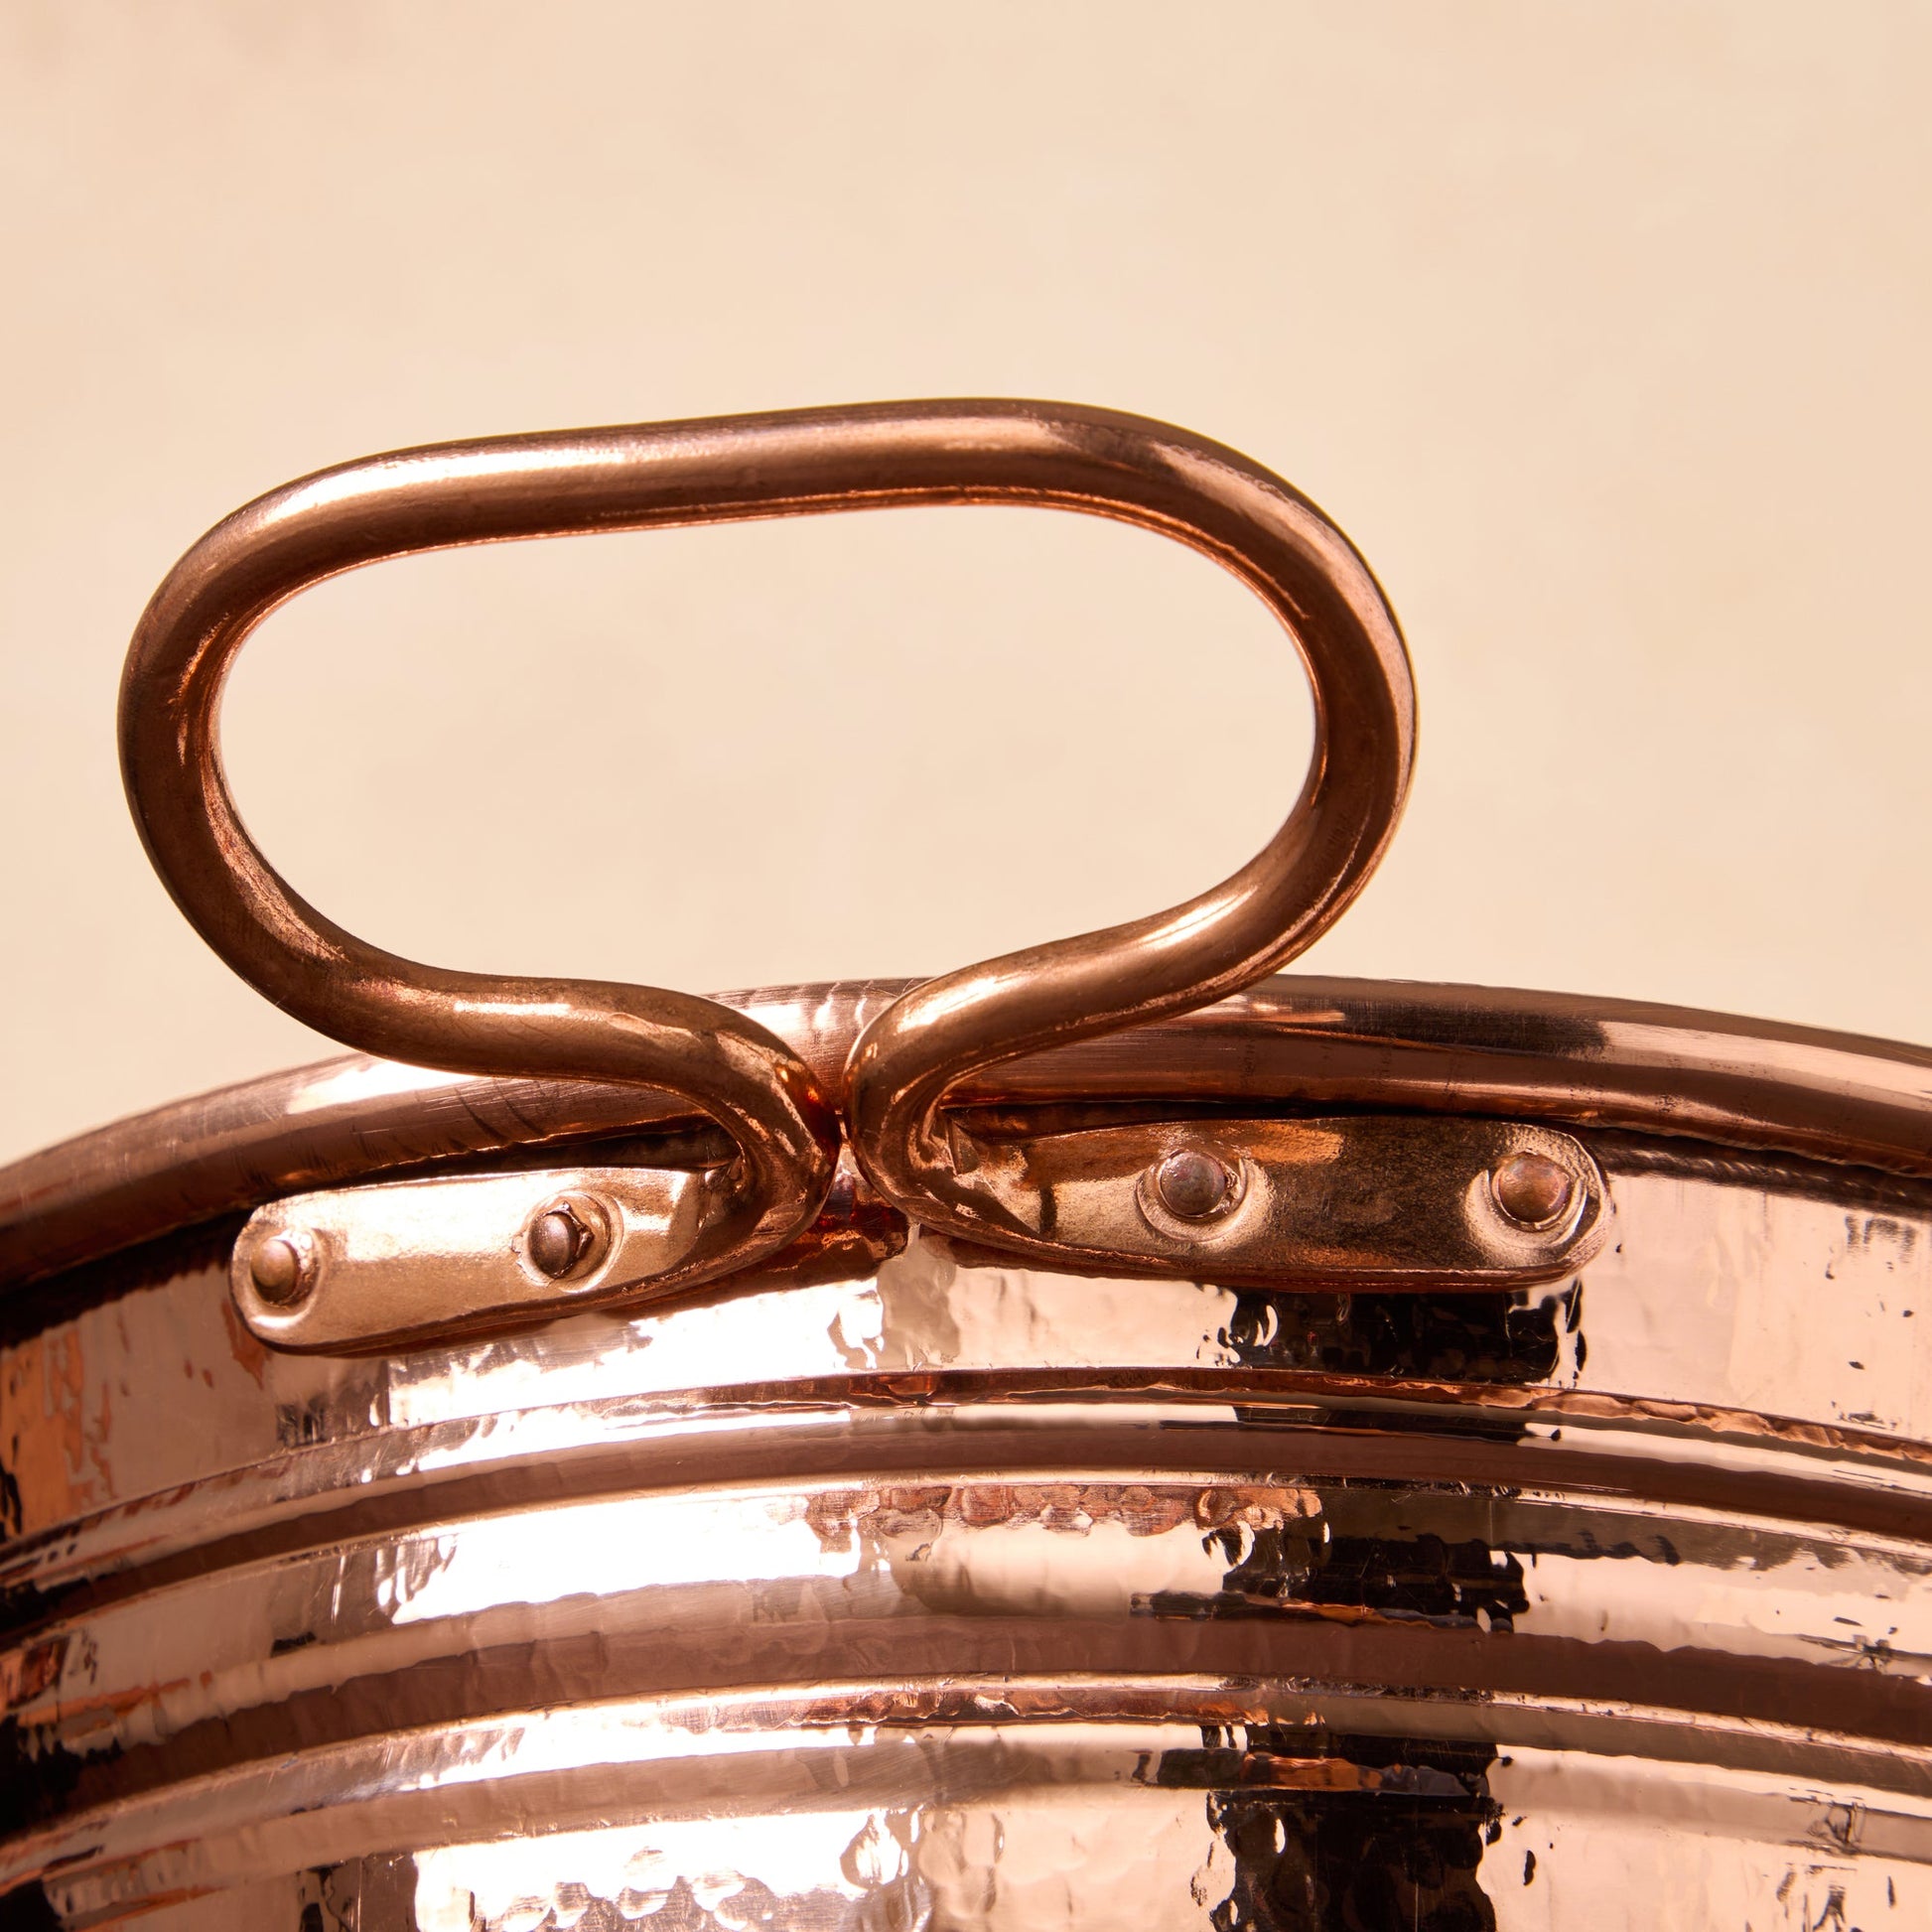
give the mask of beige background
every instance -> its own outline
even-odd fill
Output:
[[[0,1159],[142,1105],[326,1051],[212,961],[149,878],[117,792],[111,718],[120,652],[146,595],[183,547],[233,504],[301,471],[380,448],[466,434],[878,397],[1002,391],[1091,400],[1168,417],[1232,442],[1303,485],[1356,537],[1403,616],[1422,685],[1423,760],[1404,831],[1378,882],[1309,963],[1330,971],[1605,991],[1931,1038],[1925,451],[1932,446],[1932,5],[1908,4],[1121,4],[718,6],[2,1],[0,699],[5,708]],[[227,714],[236,790],[268,848],[316,902],[382,943],[450,964],[597,972],[703,989],[796,976],[925,971],[1155,907],[1218,877],[1265,838],[1298,786],[1308,724],[1299,672],[1257,607],[1209,566],[1152,538],[1054,515],[961,510],[599,540],[422,560],[331,585],[272,621],[238,672]]]

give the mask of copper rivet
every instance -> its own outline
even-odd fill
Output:
[[[593,1243],[594,1235],[568,1204],[559,1204],[546,1210],[531,1225],[528,1236],[527,1251],[531,1262],[542,1274],[553,1280],[561,1279],[578,1266]]]
[[[1154,1172],[1154,1188],[1162,1205],[1178,1219],[1207,1220],[1223,1210],[1231,1198],[1234,1182],[1230,1172],[1215,1156],[1195,1150],[1180,1150],[1167,1156]]]
[[[285,1236],[275,1236],[260,1242],[251,1256],[249,1266],[250,1277],[257,1292],[265,1302],[282,1307],[290,1306],[304,1299],[310,1288],[312,1273],[302,1250],[295,1241]]]
[[[1544,1155],[1524,1152],[1508,1157],[1493,1170],[1490,1182],[1496,1203],[1507,1217],[1528,1228],[1546,1228],[1561,1218],[1574,1198],[1576,1183],[1568,1169]]]

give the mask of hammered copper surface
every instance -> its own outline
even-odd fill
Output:
[[[159,1898],[194,1926],[924,1925],[1302,1925],[1652,1924],[1664,1898],[1698,1921],[1814,1926],[1832,1897],[1869,1923],[1888,1889],[1905,1924],[1932,1905],[1932,1374],[1924,1350],[1932,1197],[1879,1176],[1803,1174],[1612,1135],[1595,1143],[1616,1202],[1615,1239],[1572,1282],[1495,1296],[1305,1295],[1070,1275],[967,1256],[927,1233],[833,1280],[747,1290],[657,1315],[589,1313],[511,1338],[349,1361],[264,1350],[234,1318],[220,1249],[125,1262],[3,1361],[12,1816],[5,1878],[39,1877],[58,1923],[92,1924]]]

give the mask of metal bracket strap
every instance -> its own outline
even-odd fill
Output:
[[[990,1199],[1011,1199],[1050,1229],[1059,1267],[1197,1278],[1230,1287],[1502,1291],[1544,1283],[1580,1267],[1602,1244],[1611,1208],[1603,1176],[1587,1150],[1570,1135],[1512,1122],[1354,1115],[1318,1119],[1168,1121],[962,1142]],[[350,1352],[569,1313],[676,1270],[728,1198],[723,1170],[605,1166],[424,1177],[296,1195],[257,1210],[233,1248],[232,1291],[246,1322],[260,1339],[287,1349]]]

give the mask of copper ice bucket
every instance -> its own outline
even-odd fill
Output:
[[[1231,451],[1131,417],[1047,405],[948,402],[456,445],[344,467],[240,510],[186,556],[142,619],[122,694],[123,766],[154,863],[209,943],[272,999],[362,1051],[117,1124],[0,1173],[0,1552],[6,1708],[0,1925],[458,1932],[1055,1928],[1904,1928],[1932,1906],[1932,1055],[1920,1049],[1615,1001],[1270,975],[1334,919],[1375,865],[1401,806],[1414,743],[1408,659],[1375,580],[1318,510]],[[1283,832],[1233,880],[1173,912],[923,982],[809,986],[704,1000],[633,987],[443,973],[369,949],[295,897],[247,838],[220,779],[212,720],[227,662],[269,608],[333,571],[449,543],[752,515],[992,499],[1118,515],[1205,549],[1275,609],[1310,667],[1318,719],[1312,770]]]

